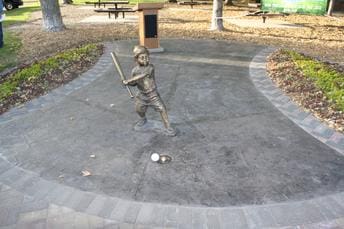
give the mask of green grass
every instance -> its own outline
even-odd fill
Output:
[[[0,102],[4,101],[12,95],[14,94],[18,87],[22,84],[26,82],[34,82],[38,79],[58,69],[62,70],[68,67],[74,62],[79,61],[83,58],[87,58],[93,51],[97,49],[97,45],[93,44],[89,44],[79,48],[72,49],[41,61],[19,71],[8,77],[5,81],[0,84]]]
[[[29,18],[31,13],[35,11],[40,10],[40,7],[38,3],[34,4],[30,4],[30,6],[25,6],[25,2],[24,1],[24,6],[19,6],[19,8],[8,11],[5,11],[6,17],[4,23],[3,21],[3,26],[6,27],[12,25],[26,22]]]
[[[20,39],[15,36],[11,33],[7,31],[4,31],[4,44],[3,48],[0,49],[0,72],[1,72],[7,68],[8,68],[12,67],[16,65],[16,59],[17,53],[21,46],[21,42]]]
[[[73,0],[73,4],[80,5],[81,4],[85,4],[86,1],[89,1],[87,0]],[[89,0],[91,1],[92,1],[94,0]]]
[[[339,73],[329,67],[325,64],[300,54],[293,51],[288,51],[289,55],[291,56],[293,60],[296,64],[298,68],[302,70],[303,74],[307,77],[313,79],[317,87],[323,91],[330,100],[335,103],[338,108],[342,111],[344,111],[344,74]]]
[[[0,49],[0,72],[8,68],[15,66],[17,62],[17,53],[21,46],[21,42],[20,39],[7,30],[7,27],[15,24],[24,23],[29,19],[31,13],[35,11],[40,10],[39,3],[38,1],[32,1],[24,0],[24,5],[19,7],[19,8],[8,11],[5,11],[6,16],[5,21],[1,24],[3,25],[4,39],[4,47]]]

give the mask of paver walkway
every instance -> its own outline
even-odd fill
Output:
[[[264,64],[266,55],[273,49],[253,45],[215,41],[172,40],[161,41],[166,52],[151,55],[151,62],[157,67],[155,72],[159,91],[168,108],[171,121],[180,133],[175,137],[163,136],[154,132],[134,132],[133,125],[137,119],[133,103],[122,87],[110,59],[109,52],[114,50],[120,58],[124,71],[128,74],[134,65],[131,50],[137,41],[119,41],[106,45],[105,53],[94,68],[69,84],[0,116],[0,228],[216,228],[272,228],[304,226],[310,228],[334,228],[344,226],[344,145],[343,136],[327,128],[308,114],[301,111],[266,78]],[[154,152],[172,155],[173,160],[170,164],[160,165],[150,161],[150,155]],[[153,111],[148,111],[149,122],[161,125],[159,116]],[[80,176],[82,170],[90,171],[92,175],[87,177]]]

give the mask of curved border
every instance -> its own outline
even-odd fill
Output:
[[[341,193],[303,201],[261,205],[216,208],[212,207],[195,207],[131,201],[105,195],[84,191],[43,179],[39,175],[10,163],[5,159],[0,157],[0,182],[38,201],[43,201],[68,208],[94,216],[97,216],[120,223],[126,223],[134,225],[143,225],[149,228],[157,227],[180,228],[253,228],[280,227],[306,225],[314,228],[318,228],[325,224],[337,227],[337,219],[344,219],[344,193]],[[106,51],[94,68],[69,84],[60,89],[56,89],[51,93],[65,95],[93,81],[104,73],[111,62],[109,55],[111,45],[106,45]],[[18,117],[32,110],[42,108],[61,99],[49,101],[49,93],[43,99],[39,98],[31,102],[32,106],[36,104],[42,104],[30,109],[30,104],[20,108],[11,110],[6,116],[8,120],[9,114]],[[250,66],[250,72],[256,74],[260,71],[262,78],[265,74],[265,58],[272,49],[267,49],[259,53],[253,60]],[[2,122],[7,120],[0,116]],[[270,92],[270,88],[265,89]]]
[[[310,112],[302,111],[297,104],[296,104],[278,88],[275,85],[272,81],[266,74],[266,57],[276,49],[268,48],[263,50],[254,57],[250,64],[250,76],[256,88],[279,110],[296,124],[317,139],[334,149],[341,154],[344,155],[344,135],[330,128],[326,125],[313,116]]]
[[[261,205],[257,205],[237,207],[196,207],[132,201],[84,191],[43,179],[36,174],[13,165],[3,159],[0,158],[0,183],[4,184],[23,194],[31,197],[37,201],[45,201],[48,203],[67,208],[93,216],[97,216],[106,219],[121,223],[146,226],[150,228],[156,227],[197,228],[276,228],[281,227],[307,225],[311,228],[321,228],[321,225],[327,225],[337,226],[336,219],[344,220],[344,194],[342,193],[303,201]]]
[[[24,104],[17,107],[14,107],[0,116],[0,124],[12,121],[17,119],[31,112],[43,109],[62,101],[64,97],[81,88],[89,84],[95,80],[103,75],[112,65],[108,63],[112,64],[111,61],[110,52],[113,48],[113,44],[107,43],[104,46],[104,52],[95,65],[88,71],[84,73],[79,77],[73,80],[68,83],[53,90],[44,95],[27,102]]]

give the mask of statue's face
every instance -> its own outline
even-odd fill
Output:
[[[147,66],[149,63],[149,55],[145,53],[143,54],[139,54],[137,58],[138,64],[142,66]]]

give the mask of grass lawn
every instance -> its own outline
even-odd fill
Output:
[[[29,18],[30,14],[35,11],[40,10],[39,2],[31,2],[27,3],[25,0],[23,6],[19,6],[19,8],[13,10],[7,11],[5,11],[6,17],[5,21],[3,22],[3,26],[6,27],[12,25],[26,22]]]
[[[17,52],[21,46],[21,42],[19,38],[8,32],[4,31],[4,47],[0,49],[0,72],[1,72],[7,68],[12,67],[16,65],[16,60]]]
[[[0,52],[0,72],[8,68],[15,66],[17,61],[17,53],[21,46],[21,42],[19,38],[18,38],[6,29],[9,26],[17,24],[24,23],[29,19],[31,12],[35,11],[40,10],[39,1],[24,1],[24,5],[19,7],[20,8],[8,11],[5,11],[6,16],[5,21],[1,24],[3,24],[4,39],[4,46]]]

